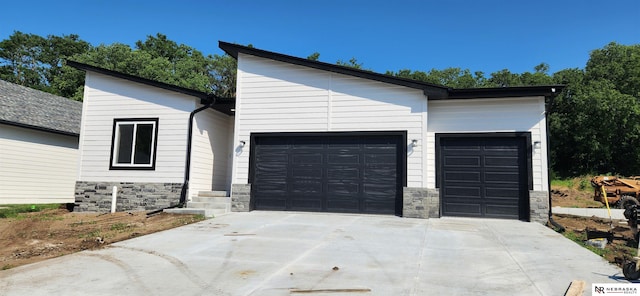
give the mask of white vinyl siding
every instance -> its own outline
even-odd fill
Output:
[[[238,58],[238,81],[234,143],[235,153],[233,183],[245,184],[248,180],[250,140],[251,132],[328,132],[351,131],[407,131],[407,144],[416,138],[420,144],[425,133],[427,105],[426,98],[420,90],[299,66],[252,56],[240,54]],[[423,187],[424,149],[419,145],[408,152],[408,168],[407,179],[409,187]],[[246,145],[243,149],[237,145],[241,141],[245,141]]]
[[[214,110],[207,110],[196,114],[193,127],[193,138],[189,192],[190,197],[196,196],[199,191],[206,191],[217,190],[224,191],[228,190],[229,184],[229,160],[230,146],[229,140],[232,133],[231,127],[232,123],[229,119],[229,116]]]
[[[435,161],[435,133],[512,132],[530,132],[532,144],[536,142],[541,142],[540,149],[532,149],[533,190],[548,191],[547,174],[547,164],[546,135],[544,101],[544,97],[523,97],[510,99],[484,99],[462,100],[429,101],[429,108],[427,146],[427,186],[435,189],[435,176],[436,172]]]
[[[181,183],[184,179],[184,172],[188,123],[189,115],[196,107],[197,98],[166,90],[88,71],[86,75],[80,143],[80,156],[79,177],[80,181]],[[113,124],[114,119],[125,119],[127,118],[158,118],[158,128],[155,170],[109,170],[109,160],[110,160]]]
[[[74,203],[74,191],[78,159],[78,137],[57,134],[0,124],[0,204],[27,204],[50,203]]]

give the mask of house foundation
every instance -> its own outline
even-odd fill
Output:
[[[155,210],[177,205],[180,199],[180,194],[183,184],[181,183],[149,183],[127,182],[97,182],[77,181],[75,188],[75,204],[74,211],[85,212],[109,212],[111,209],[113,187],[117,187],[116,211],[144,211]]]

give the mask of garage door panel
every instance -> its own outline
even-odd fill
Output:
[[[444,175],[443,181],[446,183],[453,182],[481,182],[481,173],[479,172],[467,171],[461,171],[455,170],[457,171],[447,171]]]
[[[509,154],[517,154],[520,148],[518,144],[513,142],[509,139],[499,140],[501,139],[492,139],[491,141],[491,145],[489,146],[484,146],[484,150],[489,152],[493,152]]]
[[[369,166],[364,167],[363,174],[363,179],[367,182],[395,182],[396,176],[396,171],[393,167],[387,166],[381,165],[383,166]],[[387,184],[384,185],[387,186]]]
[[[479,168],[481,165],[481,161],[480,157],[476,156],[456,156],[454,157],[450,156],[444,158],[443,163],[444,166],[453,168],[454,167],[458,167]]]
[[[343,199],[352,198],[354,195],[359,193],[360,189],[359,184],[347,183],[328,183],[327,188],[328,198]]]
[[[478,217],[510,218],[517,219],[523,217],[524,207],[528,207],[527,198],[526,152],[525,137],[494,137],[488,136],[468,138],[448,137],[440,137],[440,159],[442,203],[443,215]]]
[[[305,137],[299,137],[297,138],[285,138],[285,139],[290,141],[291,145],[289,146],[293,149],[313,150],[318,149],[322,149],[323,139],[319,138]]]
[[[310,166],[299,166],[291,165],[294,167],[290,170],[293,172],[293,178],[298,179],[321,179],[323,174],[323,170],[321,169]]]
[[[499,205],[491,204],[486,207],[486,216],[494,218],[517,219],[520,217],[513,213],[518,213],[518,209],[519,209],[518,205],[511,205],[513,206],[505,205]]]
[[[394,214],[394,210],[393,209],[395,205],[395,203],[391,202],[384,202],[380,203],[374,202],[366,202],[363,211],[368,213],[383,214]]]
[[[446,215],[455,216],[472,217],[476,217],[482,214],[481,208],[479,204],[455,203],[443,203],[443,210],[448,214]]]
[[[515,172],[498,172],[486,171],[484,175],[485,177],[485,182],[488,183],[505,183],[510,184],[517,187],[519,183],[521,178],[517,171]]]
[[[308,199],[304,198],[306,199],[289,199],[289,204],[286,210],[299,211],[313,211],[318,208],[323,206],[322,205],[320,200],[316,201]]]
[[[350,181],[359,179],[361,170],[357,168],[346,166],[331,166],[327,168],[327,178],[330,180],[345,180],[345,179]]]
[[[394,151],[394,153],[388,153],[384,154],[380,153],[378,154],[374,154],[370,152],[368,152],[368,153],[364,155],[364,163],[367,164],[392,164],[394,167],[397,161],[397,156]]]
[[[352,152],[346,153],[348,152],[345,152],[341,154],[332,153],[327,155],[327,163],[330,164],[358,164],[361,162],[360,157],[360,155],[356,154],[351,154]]]
[[[395,195],[396,191],[394,188],[391,188],[385,184],[369,183],[365,183],[363,186],[363,194],[366,200],[376,200],[389,199],[388,197],[391,195]]]
[[[263,198],[265,199],[256,200],[256,207],[258,207],[265,210],[286,210],[286,199],[284,198],[279,199],[269,198]]]
[[[513,197],[518,196],[519,196],[520,192],[516,187],[516,189],[512,188],[485,188],[484,193],[485,191],[485,198],[490,199],[495,198],[506,199],[510,200],[515,204],[517,204],[518,200]]]
[[[308,195],[314,194],[319,195],[323,193],[323,186],[322,182],[315,180],[303,180],[297,179],[291,181],[288,189],[292,193],[305,193]]]
[[[252,160],[252,198],[255,209],[276,209],[284,205],[280,197],[285,196],[284,209],[291,210],[367,213],[396,213],[396,205],[401,197],[400,156],[399,152],[404,146],[403,136],[327,136],[302,136],[263,136],[255,137],[254,156]],[[279,146],[281,150],[263,149],[262,144],[264,140],[272,147]],[[267,161],[266,165],[259,163],[260,160]],[[287,145],[279,145],[280,141]],[[279,198],[274,199],[271,194]]]
[[[292,157],[292,164],[307,164],[305,165],[322,164],[323,162],[323,155],[321,154],[303,154],[299,153],[301,154],[293,154]]]
[[[448,186],[443,189],[443,193],[448,197],[455,198],[471,198],[480,199],[482,195],[481,194],[482,189],[478,186],[474,187],[452,186]]]
[[[474,139],[463,139],[465,138],[456,139],[450,138],[452,139],[447,139],[447,145],[442,147],[443,151],[446,151],[453,154],[461,153],[463,154],[467,154],[470,152],[476,152],[482,149],[481,141]]]
[[[485,161],[485,167],[489,168],[492,167],[507,167],[516,168],[516,170],[519,166],[519,159],[517,156],[509,157],[487,156],[486,155],[484,159]]]
[[[256,184],[254,187],[258,190],[262,192],[269,193],[270,195],[277,194],[282,194],[287,190],[287,186],[286,182],[271,182],[263,180],[262,181],[262,182]]]

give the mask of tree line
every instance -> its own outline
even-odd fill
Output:
[[[601,48],[592,50],[584,69],[576,68],[565,69],[549,74],[549,64],[542,63],[534,67],[532,72],[514,73],[506,69],[487,74],[480,71],[472,72],[468,69],[457,68],[433,69],[426,71],[406,69],[385,72],[385,74],[458,88],[525,86],[563,84],[567,87],[554,99],[547,102],[549,125],[551,169],[555,177],[569,177],[592,174],[640,175],[640,44],[624,45],[613,42]],[[93,46],[75,34],[61,36],[49,35],[45,37],[16,31],[6,39],[0,41],[0,79],[81,101],[85,74],[64,64],[66,60],[72,60],[108,69],[214,94],[223,97],[235,97],[236,60],[227,55],[206,55],[194,48],[183,44],[178,44],[159,33],[136,42],[134,47],[121,43]],[[363,64],[353,58],[348,61],[338,60],[335,64],[363,69]],[[307,59],[318,60],[320,53],[314,52]]]

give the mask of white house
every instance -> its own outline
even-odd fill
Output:
[[[229,190],[229,160],[233,122],[231,104],[204,93],[83,64],[69,61],[68,65],[86,71],[80,141],[79,171],[76,186],[76,209],[80,211],[98,211],[109,209],[114,185],[118,199],[118,210],[150,210],[177,205],[184,202],[199,191],[214,190]]]
[[[209,97],[205,94],[77,63],[71,65],[87,71],[80,148],[80,167],[75,199],[81,209],[98,209],[108,206],[112,186],[116,186],[125,200],[123,208],[151,208],[184,202],[203,190],[230,190],[232,211],[271,210],[370,213],[426,218],[452,216],[507,218],[534,221],[546,221],[549,213],[545,99],[558,93],[561,86],[455,89],[281,54],[220,41],[220,48],[238,60],[236,102]]]
[[[82,109],[82,103],[26,87],[0,80],[0,204],[74,203],[74,186],[77,176],[78,139],[80,130],[80,120]]]

